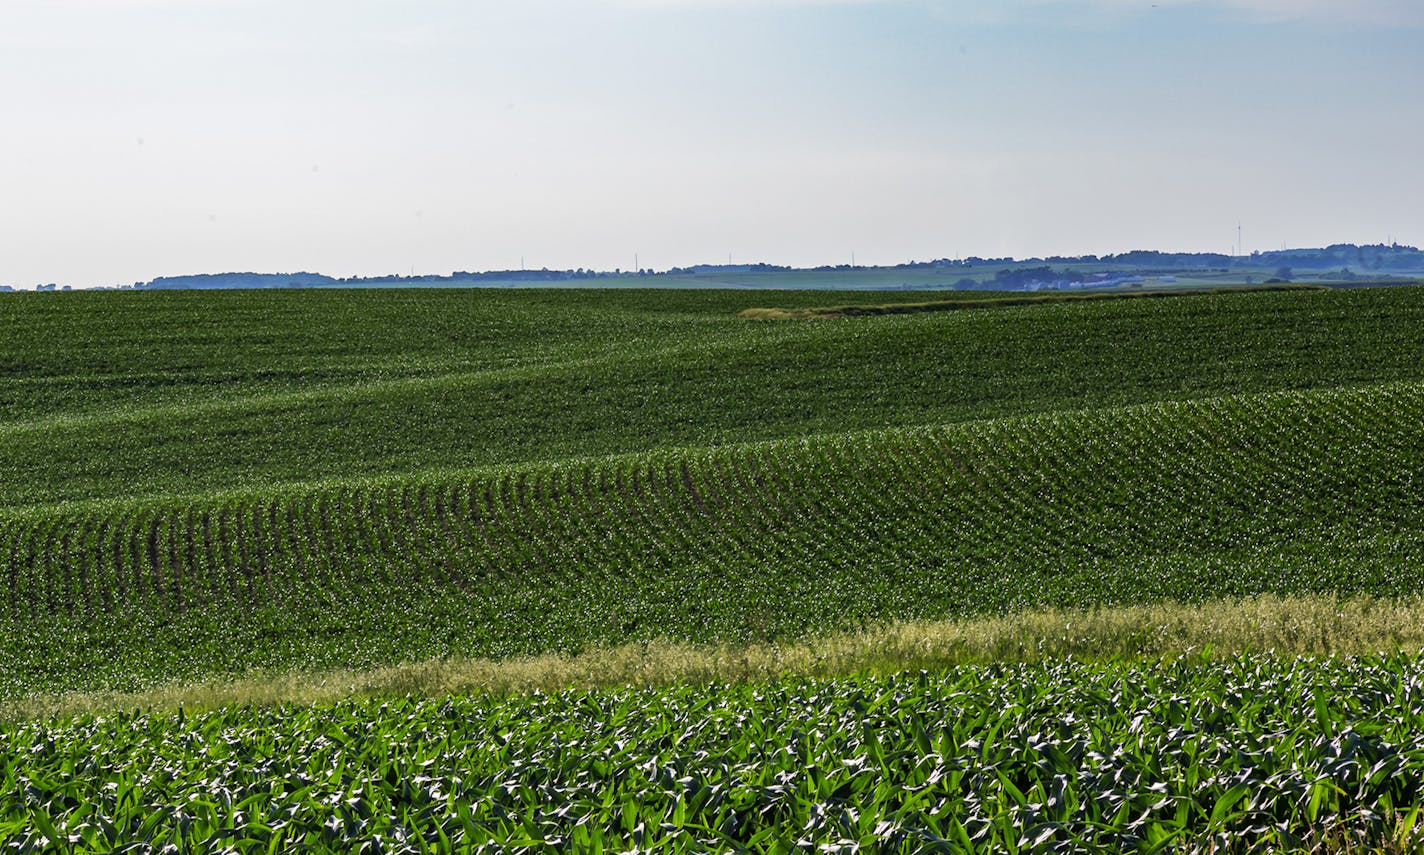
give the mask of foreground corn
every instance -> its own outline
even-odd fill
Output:
[[[1405,656],[1299,661],[1266,655],[1209,663],[1013,666],[822,681],[520,696],[346,703],[330,707],[236,708],[193,717],[133,714],[13,726],[0,732],[0,834],[15,852],[105,851],[124,843],[140,851],[384,851],[724,851],[1069,851],[1367,843],[1407,848],[1424,780],[1424,662]]]

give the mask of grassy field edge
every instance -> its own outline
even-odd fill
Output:
[[[796,641],[746,644],[701,645],[662,641],[507,659],[457,658],[404,663],[364,670],[350,669],[309,672],[254,673],[236,678],[162,685],[144,691],[37,694],[0,703],[0,721],[18,721],[125,710],[196,711],[242,705],[327,704],[355,698],[481,694],[506,695],[577,688],[650,687],[685,684],[762,682],[788,676],[826,678],[999,663],[1032,663],[1073,659],[1079,661],[1148,660],[1187,657],[1211,660],[1266,651],[1285,656],[1328,656],[1388,653],[1424,654],[1424,596],[1404,599],[1266,596],[1187,605],[1170,603],[1091,609],[1048,609],[988,618],[905,622]]]

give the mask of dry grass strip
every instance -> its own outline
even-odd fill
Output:
[[[499,660],[471,658],[402,663],[368,670],[252,674],[230,679],[157,686],[142,692],[38,695],[0,703],[0,719],[11,720],[118,710],[201,710],[233,705],[317,704],[364,697],[485,693],[501,694],[581,688],[759,681],[790,675],[827,677],[1001,662],[1032,662],[1072,658],[1085,661],[1193,656],[1210,659],[1252,652],[1321,656],[1424,650],[1424,597],[1398,601],[1356,598],[1266,596],[1242,601],[1037,611],[990,618],[902,623],[802,640],[748,644],[698,645],[661,641],[590,650],[575,654],[550,654]]]

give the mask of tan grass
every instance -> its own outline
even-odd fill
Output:
[[[328,703],[347,698],[480,693],[505,694],[576,687],[652,686],[685,683],[761,681],[791,674],[818,677],[940,668],[965,664],[1054,660],[1149,659],[1190,655],[1212,658],[1267,650],[1287,655],[1322,655],[1424,650],[1424,597],[1398,601],[1357,598],[1265,597],[1194,605],[1164,604],[1079,610],[1044,610],[991,618],[903,623],[797,641],[709,646],[660,641],[597,649],[575,654],[553,654],[497,660],[468,658],[405,663],[366,670],[253,674],[224,680],[158,686],[135,693],[100,692],[40,695],[0,703],[0,719],[11,720],[127,709],[198,710],[241,704]]]

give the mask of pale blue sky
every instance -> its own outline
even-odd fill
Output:
[[[887,263],[938,257],[1102,253],[1138,248],[1230,251],[1239,218],[1247,250],[1343,241],[1424,243],[1424,108],[1424,3],[1419,0],[1003,0],[994,4],[944,0],[527,0],[515,4],[440,0],[0,0],[0,284],[112,284],[187,272],[309,270],[341,275],[536,267],[654,267],[734,260],[796,264]]]

